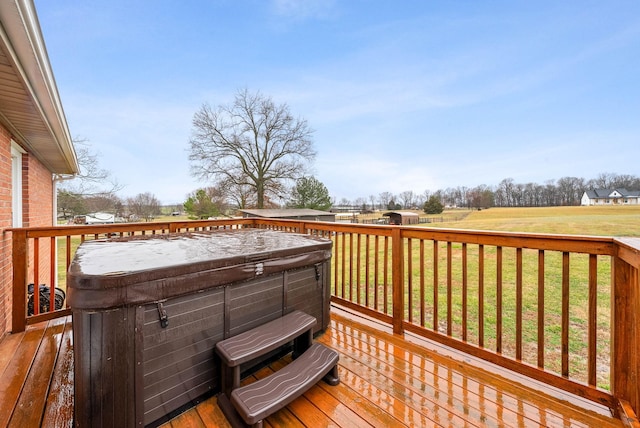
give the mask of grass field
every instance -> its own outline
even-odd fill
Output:
[[[419,225],[423,227],[561,234],[615,236],[640,236],[640,206],[613,207],[493,208],[481,211],[461,210],[446,210],[442,216],[445,221]],[[572,254],[570,272],[569,342],[571,378],[586,382],[586,347],[588,292],[588,255]],[[545,368],[558,374],[560,368],[560,341],[562,253],[548,250],[545,254],[544,318],[545,328]],[[522,254],[523,310],[523,360],[535,365],[537,348],[538,280],[538,251],[525,249]],[[447,269],[450,269],[452,290],[451,315],[453,322],[453,335],[460,338],[462,318],[462,244],[453,243],[451,266],[447,266],[447,243],[440,243],[438,252],[439,278],[438,295],[439,331],[446,332],[443,321],[447,314]],[[597,331],[598,341],[598,361],[597,380],[599,387],[609,389],[609,331],[611,261],[609,257],[598,257]],[[502,278],[503,353],[513,355],[515,336],[515,249],[504,247]],[[497,291],[496,287],[496,247],[485,247],[484,252],[484,345],[493,350],[497,341],[496,320]],[[414,247],[412,254],[412,317],[414,322],[420,319],[419,307],[423,304],[427,309],[425,327],[432,328],[434,298],[432,282],[433,251],[431,242],[426,244],[424,257],[427,267],[426,277],[427,289],[424,295],[419,295],[420,273],[416,268],[420,263],[419,251]],[[479,257],[477,245],[468,245],[466,251],[468,276],[467,309],[469,341],[477,342],[479,329],[478,318],[478,273]],[[378,286],[378,302],[383,302],[382,289]],[[333,266],[341,276],[341,265]],[[380,303],[377,310],[384,310],[384,303]],[[405,284],[409,279],[409,273],[405,271]],[[378,256],[380,261],[384,255],[381,249]]]
[[[640,236],[640,206],[574,206],[570,207],[512,208],[492,208],[480,211],[471,211],[463,220],[438,223],[432,223],[423,225],[431,227],[458,228],[476,230],[488,230],[518,232],[587,235],[616,236]],[[445,212],[464,212],[467,210],[450,210]]]

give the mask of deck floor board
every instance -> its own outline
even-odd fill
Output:
[[[24,386],[28,379],[34,358],[38,349],[47,326],[42,326],[32,328],[21,334],[21,340],[8,364],[0,377],[0,426],[8,426],[21,395]]]
[[[19,397],[10,420],[9,427],[29,427],[39,425],[43,415],[56,360],[64,331],[64,319],[57,319],[50,322],[43,335],[30,368],[29,373],[25,380]]]
[[[74,392],[73,348],[72,323],[69,318],[64,327],[64,331],[50,387],[47,398],[45,411],[42,422],[42,426],[49,426],[59,428],[72,427],[73,416]]]
[[[622,427],[622,422],[610,416],[606,410],[576,397],[505,377],[496,370],[468,363],[466,357],[455,358],[428,344],[389,333],[388,329],[333,307],[330,328],[316,339],[340,353],[339,370],[341,382],[336,386],[319,383],[289,405],[266,419],[264,427],[315,427],[326,426],[349,427],[391,426],[478,427]],[[71,316],[30,326],[25,333],[5,336],[0,343],[0,426],[38,426],[71,427],[73,423],[73,348]],[[229,427],[214,395],[163,424],[162,428],[207,427]],[[288,355],[242,380],[247,383],[268,375],[291,361]]]

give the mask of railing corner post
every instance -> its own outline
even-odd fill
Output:
[[[26,294],[27,272],[27,262],[28,252],[27,233],[25,229],[12,230],[12,266],[13,270],[12,291],[12,333],[16,333],[25,331],[26,325]]]
[[[629,402],[636,414],[640,409],[640,357],[637,352],[640,347],[640,328],[637,324],[640,320],[640,294],[638,276],[638,268],[628,263],[620,257],[613,257],[613,275],[611,321],[611,384],[613,396],[619,401]]]

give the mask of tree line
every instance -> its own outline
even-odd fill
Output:
[[[573,206],[580,205],[582,196],[586,190],[623,188],[629,190],[640,190],[640,177],[632,175],[611,173],[600,173],[596,178],[588,179],[573,177],[565,177],[555,180],[547,180],[544,184],[532,183],[517,183],[513,178],[505,178],[496,186],[480,185],[474,187],[458,186],[434,191],[426,190],[422,193],[416,193],[412,191],[406,191],[396,194],[385,192],[367,197],[360,197],[351,201],[345,198],[334,202],[335,206],[347,209],[365,211],[379,209],[424,209],[426,204],[432,199],[436,199],[446,207],[454,207],[479,209],[493,207],[534,207],[557,206]]]
[[[67,219],[71,219],[75,216],[99,212],[113,213],[120,221],[131,221],[150,220],[161,214],[162,207],[160,202],[156,196],[148,192],[123,199],[110,192],[87,194],[82,194],[65,189],[61,189],[58,193],[58,211],[60,216]],[[170,212],[186,213],[192,219],[203,219],[233,214],[237,209],[254,207],[245,205],[238,205],[238,199],[233,197],[229,190],[215,185],[198,189],[190,193],[184,203],[168,207]],[[326,186],[314,177],[305,177],[297,180],[284,206],[290,208],[308,208],[327,211],[331,208],[332,203]],[[281,207],[277,205],[269,205],[270,208]]]
[[[79,193],[65,189],[60,189],[57,196],[58,216],[64,219],[71,219],[76,216],[81,215],[85,215],[98,212],[104,212],[113,214],[120,221],[149,221],[161,214],[161,210],[162,206],[160,201],[156,196],[149,192],[141,193],[133,197],[121,198],[114,193],[108,192],[88,195]],[[178,206],[180,212],[183,209]]]

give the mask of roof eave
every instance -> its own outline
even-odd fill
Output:
[[[18,99],[18,107],[28,114],[29,123],[36,121],[39,127],[46,130],[46,135],[38,134],[30,127],[18,122],[11,114],[0,111],[0,120],[9,130],[17,141],[44,164],[52,172],[58,174],[76,174],[79,169],[76,155],[51,67],[33,2],[32,0],[3,0],[0,4],[0,46],[11,64],[11,69],[23,85],[27,99]]]

